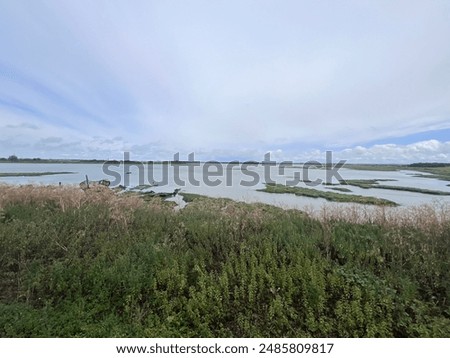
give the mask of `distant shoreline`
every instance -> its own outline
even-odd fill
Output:
[[[128,161],[109,159],[52,159],[30,158],[19,158],[15,160],[10,160],[6,158],[0,158],[0,164],[5,163],[11,164],[19,163],[54,164],[102,164],[106,162],[120,164],[125,163],[136,164],[140,163],[149,164],[192,164],[205,163],[209,161],[185,161],[163,160],[126,160]],[[423,162],[419,163],[401,164],[396,163],[380,164],[358,163],[345,163],[344,168],[360,170],[393,171],[414,168],[429,168],[450,167],[450,163],[438,162]],[[239,161],[235,160],[231,161],[220,161],[212,160],[210,161],[224,164],[235,163],[245,163],[259,165],[264,163],[264,161],[255,161],[251,160],[247,161]],[[303,162],[291,162],[292,165],[301,165],[306,164]],[[289,162],[280,161],[275,164],[288,163]]]
[[[342,168],[352,170],[375,171],[388,171],[411,170],[424,173],[416,176],[421,177],[450,181],[450,163],[429,162],[429,163],[393,164],[359,164],[345,163]],[[8,158],[0,158],[0,164],[93,164],[100,165],[106,163],[110,165],[115,165],[119,166],[124,164],[133,165],[166,165],[179,166],[200,165],[208,162],[208,161],[166,161],[111,160],[89,159],[52,159],[30,158],[16,158],[12,160]],[[210,161],[208,163],[217,163],[225,165],[244,164],[257,166],[266,164],[271,165],[283,165],[286,167],[301,167],[307,163],[282,162],[234,161]],[[327,163],[315,169],[325,169],[326,167],[335,165],[336,163],[331,164]]]

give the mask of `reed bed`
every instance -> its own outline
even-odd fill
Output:
[[[94,185],[88,190],[82,190],[79,186],[71,185],[60,186],[52,185],[45,186],[27,185],[18,186],[4,185],[0,185],[0,210],[6,206],[15,204],[28,205],[34,205],[40,207],[44,207],[50,205],[56,205],[64,212],[69,209],[79,209],[86,205],[101,205],[107,207],[111,214],[111,219],[126,224],[130,222],[134,210],[140,208],[144,205],[144,201],[136,195],[118,195],[113,191],[106,187],[101,185]],[[164,206],[161,200],[153,200],[150,205],[155,209],[162,209]]]
[[[444,202],[436,202],[432,204],[422,204],[414,206],[404,207],[366,206],[358,204],[337,205],[331,204],[326,204],[319,210],[309,207],[304,208],[310,217],[326,222],[331,221],[341,221],[356,224],[371,224],[383,226],[387,228],[400,228],[413,227],[421,231],[441,233],[445,230],[449,230],[450,216],[450,203]]]
[[[391,208],[356,205],[347,207],[328,205],[317,211],[284,210],[273,206],[194,196],[183,210],[176,211],[157,197],[144,200],[137,195],[120,195],[100,185],[84,191],[74,186],[12,186],[0,185],[0,337],[350,337],[450,337],[450,208],[443,204],[410,208]]]

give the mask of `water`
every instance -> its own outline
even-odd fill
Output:
[[[132,165],[128,168],[121,167],[110,167],[110,172],[104,172],[101,164],[47,164],[25,163],[0,163],[0,173],[61,172],[73,172],[73,174],[51,175],[32,177],[0,177],[0,182],[11,184],[37,184],[44,185],[73,184],[77,185],[84,180],[86,175],[92,180],[108,179],[116,185],[125,185],[129,187],[156,182],[161,184],[150,189],[156,192],[170,192],[177,188],[182,188],[181,194],[186,192],[216,197],[222,197],[251,203],[258,202],[274,205],[285,208],[303,209],[307,207],[317,210],[328,202],[324,199],[319,199],[296,196],[292,194],[273,194],[256,191],[264,188],[269,179],[284,184],[298,173],[305,180],[301,168],[285,168],[273,167],[269,170],[260,165],[249,167],[247,171],[237,166],[210,167],[208,172],[212,174],[206,177],[204,168],[198,166],[190,169],[186,166],[176,166],[158,164],[142,167]],[[450,192],[450,187],[446,186],[449,182],[436,179],[414,177],[420,172],[408,171],[363,171],[348,169],[340,169],[339,173],[344,180],[357,179],[387,179],[392,181],[379,183],[394,186],[402,186]],[[352,186],[346,186],[353,191],[349,194],[373,196],[393,201],[403,206],[438,203],[450,203],[450,196],[439,196],[410,192],[380,189],[364,189]],[[326,171],[319,169],[310,169],[308,173],[308,180],[325,179]],[[335,191],[323,185],[309,186],[315,189],[326,191]],[[301,182],[297,186],[308,187],[305,183]],[[345,206],[349,204],[341,203],[337,205]],[[174,198],[175,202],[181,200]],[[199,181],[198,185],[193,181]],[[210,185],[205,184],[209,181]]]

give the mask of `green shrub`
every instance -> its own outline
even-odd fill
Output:
[[[450,333],[449,230],[426,230],[418,227],[375,224],[358,224],[335,220],[317,221],[296,210],[287,211],[264,205],[249,205],[221,199],[196,198],[182,211],[176,212],[156,200],[134,207],[87,201],[83,205],[61,206],[57,201],[11,202],[3,207],[0,231],[0,337],[218,337],[448,337]]]

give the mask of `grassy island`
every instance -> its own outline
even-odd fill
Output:
[[[298,187],[287,186],[282,184],[266,184],[266,188],[258,190],[261,191],[270,193],[283,194],[287,193],[290,194],[294,194],[298,196],[303,196],[315,198],[321,198],[325,199],[329,201],[354,203],[374,205],[392,206],[396,206],[396,203],[386,199],[379,198],[367,196],[348,194],[344,194],[338,193],[319,190],[310,188]]]

